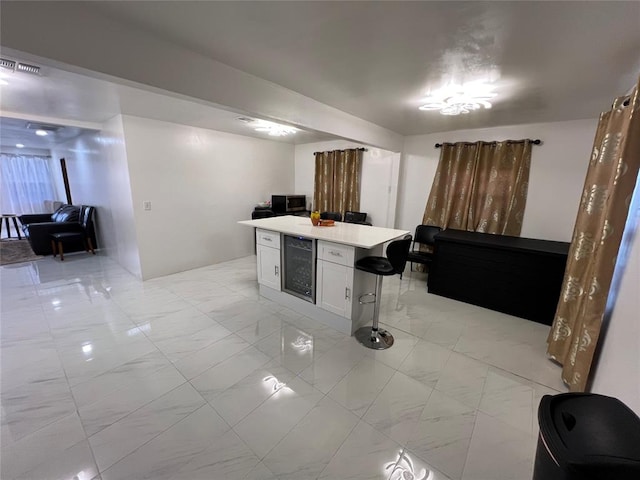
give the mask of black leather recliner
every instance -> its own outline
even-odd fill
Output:
[[[56,233],[79,231],[83,230],[80,221],[80,217],[81,207],[72,205],[63,205],[57,211],[52,214],[25,214],[18,217],[22,225],[22,230],[25,236],[28,240],[34,253],[40,255],[47,255],[52,254],[51,240],[49,234]],[[65,252],[77,251],[86,249],[81,241],[65,244]],[[97,247],[93,222],[91,222],[91,231],[88,233],[92,239],[93,245]]]

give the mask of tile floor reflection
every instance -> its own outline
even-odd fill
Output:
[[[536,408],[542,395],[564,390],[557,367],[545,359],[546,326],[426,293],[425,274],[407,272],[403,280],[385,277],[380,321],[397,339],[390,351],[370,351],[353,339],[258,296],[254,256],[140,283],[106,256],[69,255],[64,263],[49,258],[0,268],[1,294],[1,475],[2,479],[126,480],[147,479],[301,479],[526,480],[531,478],[537,431]]]

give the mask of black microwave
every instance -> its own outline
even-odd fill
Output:
[[[288,213],[301,212],[306,210],[306,195],[272,195],[272,210],[276,213]]]

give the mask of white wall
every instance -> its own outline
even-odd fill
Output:
[[[137,277],[141,279],[141,273],[128,172],[121,117],[117,116],[105,123],[104,128],[101,132],[86,133],[53,149],[52,156],[58,172],[56,186],[59,199],[65,200],[64,187],[58,164],[60,158],[65,158],[73,203],[77,205],[85,204],[96,206],[95,223],[98,247],[104,252]]]
[[[278,192],[290,192],[294,190],[294,149],[293,145],[130,116],[123,116],[123,121],[139,252],[143,278],[147,279],[253,254],[253,231],[245,226],[238,225],[236,221],[249,219],[255,204]],[[143,201],[152,201],[152,210],[143,210]]]
[[[629,238],[627,243],[623,239],[620,257],[628,259],[620,281],[616,302],[608,326],[604,341],[600,347],[600,357],[593,376],[592,391],[618,398],[640,416],[640,298],[638,294],[640,290],[640,200],[640,191],[636,191],[636,208],[631,210],[628,229],[624,236]]]
[[[549,240],[570,241],[595,133],[598,119],[510,126],[482,129],[457,131],[405,137],[400,174],[400,186],[397,227],[412,230],[421,223],[426,203],[439,159],[440,149],[433,148],[436,143],[481,140],[490,141],[529,138],[542,140],[544,144],[533,147],[528,196],[521,236]]]
[[[363,147],[367,149],[363,155],[360,211],[367,212],[370,220],[374,225],[393,228],[395,224],[395,218],[400,154],[393,152],[344,140],[337,140],[299,145],[295,146],[295,194],[306,194],[308,203],[313,201],[315,168],[315,161],[314,152]]]
[[[97,171],[99,163],[103,161],[103,155],[99,132],[87,132],[73,139],[52,148],[52,161],[54,172],[54,182],[57,195],[57,199],[66,203],[66,197],[60,163],[60,158],[65,158],[73,205],[87,204],[92,206],[98,198],[104,198],[102,184],[98,178]]]
[[[108,253],[122,266],[137,277],[142,279],[142,272],[132,197],[127,155],[125,145],[123,121],[122,115],[118,115],[107,122],[104,126],[102,139],[106,163],[105,168],[102,172],[107,183],[111,205],[110,223],[105,225],[103,235]]]

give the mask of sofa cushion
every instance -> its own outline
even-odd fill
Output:
[[[70,205],[63,205],[55,212],[51,216],[51,220],[54,222],[79,222],[79,218],[80,208],[76,206]]]

